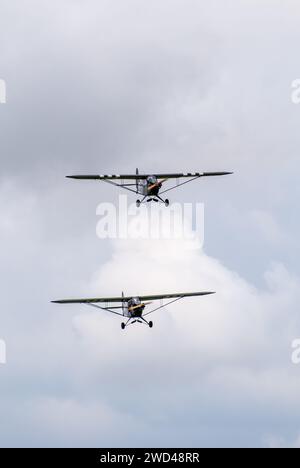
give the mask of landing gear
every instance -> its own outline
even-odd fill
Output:
[[[129,325],[131,325],[135,323],[139,323],[143,324],[143,323],[149,326],[149,328],[152,328],[153,326],[153,322],[151,321],[147,322],[149,321],[145,320],[142,316],[133,320],[133,318],[129,318],[129,320],[125,323],[122,322],[121,325],[121,329],[123,330]]]
[[[138,208],[145,202],[150,203],[148,202],[153,202],[157,203],[159,202],[163,203],[167,208],[170,204],[169,199],[165,199],[165,200],[158,195],[154,195],[156,196],[146,196],[141,200],[136,200],[136,207]]]
[[[165,205],[167,207],[168,207],[170,203],[168,199],[163,200],[163,198],[162,198],[158,195],[155,196],[157,197],[155,201],[159,202],[157,201],[159,201]]]
[[[153,322],[151,321],[148,322],[144,317],[141,317],[141,320],[146,324],[150,327],[148,328],[152,328],[153,326]]]
[[[136,205],[138,209],[143,202],[144,204],[144,202],[146,198],[146,196],[144,196],[142,200],[139,200],[139,198],[136,202]]]

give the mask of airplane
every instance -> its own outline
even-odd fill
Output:
[[[127,321],[121,323],[121,329],[123,330],[131,324],[138,323],[147,324],[151,329],[153,326],[153,322],[145,319],[146,316],[175,302],[187,297],[202,296],[214,294],[216,292],[194,292],[190,293],[182,293],[168,294],[150,295],[135,297],[129,296],[125,297],[123,292],[121,297],[114,297],[79,299],[67,299],[52,301],[52,303],[61,304],[84,304],[127,318]],[[153,309],[144,313],[144,309],[154,301],[161,300],[160,306],[156,307]],[[163,303],[163,299],[172,299],[164,304]],[[114,306],[115,302],[116,303],[121,305]],[[111,306],[107,305],[112,302]]]
[[[163,203],[167,206],[169,206],[169,199],[163,199],[160,195],[172,190],[201,177],[220,176],[234,174],[231,172],[197,172],[193,173],[151,174],[153,175],[145,174],[140,174],[137,168],[135,174],[113,175],[76,175],[66,176],[67,178],[83,180],[98,180],[106,182],[134,193],[143,196],[142,200],[137,199],[136,204],[138,208],[142,203],[151,202],[150,201]],[[161,191],[163,184],[170,179],[177,179],[177,184],[162,191]],[[179,179],[183,178],[189,179],[180,183]],[[125,183],[125,181],[134,181],[134,183]],[[120,180],[120,183],[115,182]]]

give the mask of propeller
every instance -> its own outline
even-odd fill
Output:
[[[153,302],[145,302],[147,303],[143,303],[133,306],[129,307],[128,310],[130,311],[140,308],[145,307],[145,306],[150,304]]]

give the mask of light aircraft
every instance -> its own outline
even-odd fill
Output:
[[[169,206],[169,199],[163,199],[160,195],[179,187],[201,177],[218,176],[229,175],[233,172],[211,172],[179,173],[151,174],[140,174],[137,168],[135,174],[113,175],[77,175],[65,176],[68,178],[83,180],[100,180],[122,188],[139,195],[143,196],[142,200],[137,199],[136,204],[138,208],[142,203],[151,202],[151,201],[164,203],[166,207]],[[163,184],[170,179],[176,179],[176,185],[173,186],[161,191]],[[180,182],[182,178],[187,180]],[[129,181],[134,181],[133,184]]]
[[[137,297],[125,296],[123,292],[121,297],[113,297],[81,299],[67,299],[52,301],[52,303],[65,304],[85,304],[126,318],[128,321],[120,323],[123,331],[129,324],[140,323],[148,325],[151,329],[153,326],[153,322],[145,320],[145,316],[165,307],[170,304],[187,297],[202,296],[213,294],[216,294],[213,292],[193,292],[191,293],[185,293],[165,294],[142,296]],[[144,313],[146,306],[159,299],[161,302],[159,306],[151,310]],[[163,299],[171,299],[167,303],[163,304]],[[115,306],[115,302],[120,305]],[[108,306],[111,302],[112,306]]]

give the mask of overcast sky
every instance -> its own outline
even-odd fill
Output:
[[[291,364],[292,341],[300,337],[299,206],[299,183],[300,105],[293,104],[291,83],[300,76],[299,49],[300,6],[298,0],[168,0],[147,2],[139,0],[0,0],[0,78],[6,82],[6,104],[0,104],[0,291],[1,295],[0,338],[7,343],[7,365],[1,365],[0,446],[155,446],[159,447],[242,446],[300,446],[300,365]],[[65,175],[75,173],[133,173],[138,166],[142,172],[233,170],[235,176],[197,181],[169,194],[171,201],[205,204],[205,249],[189,249],[184,238],[173,241],[142,241],[98,240],[96,208],[100,202],[118,203],[119,191],[105,184],[66,180]],[[51,299],[73,296],[136,294],[208,289],[217,291],[216,296],[191,300],[173,305],[153,315],[153,330],[138,325],[121,333],[118,318],[82,306],[67,307],[50,304]]]

